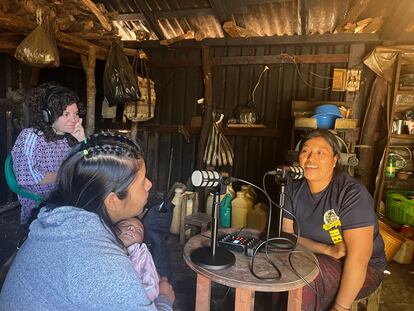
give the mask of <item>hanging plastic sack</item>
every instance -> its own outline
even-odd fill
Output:
[[[58,67],[60,64],[59,54],[55,38],[46,14],[44,17],[39,9],[36,13],[38,26],[20,43],[15,52],[15,58],[22,62],[31,66],[42,67]]]
[[[154,115],[156,99],[155,86],[154,82],[150,79],[145,59],[141,60],[141,75],[146,75],[143,77],[138,75],[137,68],[137,58],[135,58],[134,63],[134,68],[138,83],[139,88],[141,96],[138,100],[134,102],[130,102],[126,103],[124,109],[124,113],[125,117],[134,122],[143,122],[152,119]]]
[[[140,97],[140,93],[138,87],[137,81],[132,68],[128,61],[127,57],[123,53],[119,44],[114,41],[111,46],[105,66],[103,78],[104,94],[108,101],[110,107],[119,104],[125,104],[126,102],[137,101]]]

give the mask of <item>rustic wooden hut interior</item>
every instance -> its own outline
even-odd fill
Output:
[[[406,194],[414,190],[413,173],[414,127],[414,60],[412,56],[414,49],[414,3],[410,0],[184,0],[0,0],[0,162],[2,166],[19,132],[28,125],[30,117],[23,98],[30,89],[44,82],[55,81],[77,92],[88,109],[83,122],[88,135],[98,131],[121,131],[142,142],[146,156],[147,176],[153,182],[153,190],[166,194],[176,181],[191,187],[189,180],[194,170],[219,170],[262,187],[262,179],[265,173],[280,165],[289,165],[296,161],[295,147],[304,133],[317,126],[317,119],[311,118],[315,107],[324,104],[337,105],[344,117],[334,128],[344,145],[342,164],[345,170],[363,183],[373,196],[378,217],[387,228],[393,255],[403,246],[413,251],[412,240],[414,221],[414,203],[408,198],[406,217],[402,220],[390,212],[392,200],[388,195],[390,190],[398,190]],[[140,115],[136,103],[111,106],[105,101],[104,76],[106,62],[113,42],[117,42],[128,59],[134,74],[142,78]],[[414,266],[410,259],[402,264],[391,260],[377,303],[366,310],[407,310],[414,307],[414,297],[408,293],[414,289],[413,275]],[[196,274],[183,262],[183,248],[179,232],[167,236],[173,271],[172,283],[176,292],[175,310],[195,310]],[[36,66],[16,59],[16,51],[22,42],[37,26],[47,21],[58,48],[59,66]],[[0,177],[1,265],[5,262],[18,241],[19,205],[16,195],[11,192],[2,173]],[[211,308],[215,310],[233,309],[234,291],[216,283],[212,289]],[[254,310],[270,310],[268,295],[257,293]],[[208,212],[207,194],[199,190],[199,212]],[[271,198],[278,199],[278,187],[272,179],[267,185]],[[386,173],[391,158],[398,166],[392,178]],[[226,141],[217,152],[217,136]],[[218,124],[219,134],[211,135],[213,123]],[[402,130],[397,128],[399,119],[405,119]],[[238,191],[243,183],[234,183],[234,189]],[[259,201],[265,199],[263,194],[257,193]]]

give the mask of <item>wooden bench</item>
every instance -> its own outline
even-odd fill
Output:
[[[351,307],[351,311],[365,310],[368,311],[378,311],[379,309],[380,297],[382,285],[382,282],[375,291],[368,296],[354,301]]]

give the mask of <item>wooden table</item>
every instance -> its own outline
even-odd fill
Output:
[[[211,281],[222,284],[236,289],[235,298],[235,310],[240,311],[254,310],[254,301],[255,291],[268,292],[279,292],[288,291],[288,310],[301,310],[302,288],[306,283],[297,276],[289,265],[287,251],[270,254],[270,257],[282,273],[282,277],[278,280],[268,281],[261,280],[253,276],[250,272],[249,267],[252,258],[239,253],[234,252],[236,259],[235,264],[231,267],[223,270],[217,271],[208,270],[201,267],[192,262],[190,256],[193,251],[201,247],[210,246],[210,239],[205,236],[210,236],[211,231],[208,231],[193,237],[185,244],[183,257],[185,261],[190,268],[197,273],[196,304],[195,311],[210,311]],[[319,272],[313,260],[317,258],[309,251],[302,248],[297,248],[305,252],[295,253],[291,256],[292,264],[298,272],[306,281],[311,282],[315,279]],[[261,253],[256,256],[254,272],[261,276],[276,275],[276,272],[270,264],[264,258],[265,254]],[[238,229],[220,229],[219,236],[224,232],[229,233],[238,232]],[[241,233],[245,234],[245,230]]]

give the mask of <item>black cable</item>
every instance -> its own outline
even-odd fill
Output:
[[[306,286],[308,286],[315,294],[318,300],[322,298],[320,294],[317,292],[317,288],[313,288],[309,282],[298,272],[294,266],[291,261],[291,257],[293,253],[301,252],[305,254],[306,254],[304,251],[300,250],[296,250],[296,247],[300,237],[300,227],[299,222],[296,216],[291,212],[284,208],[280,207],[280,205],[275,202],[267,195],[270,200],[274,205],[282,211],[285,212],[291,216],[294,220],[294,225],[296,222],[297,236],[294,246],[292,250],[286,250],[289,252],[288,257],[289,266],[290,266],[293,271],[301,280],[305,282]],[[323,274],[320,268],[318,261],[312,259],[312,261],[317,267],[320,273],[322,278],[323,278]],[[262,179],[264,191],[267,194],[267,192],[265,182],[265,178],[268,174],[267,172],[263,177],[263,181]],[[271,214],[269,212],[269,225],[271,221],[270,218]],[[324,288],[323,291],[325,291]]]

